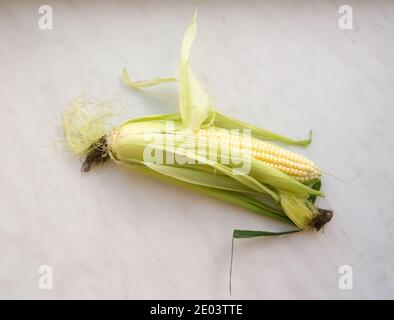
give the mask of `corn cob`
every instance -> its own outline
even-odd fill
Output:
[[[271,143],[254,138],[250,139],[244,139],[242,135],[234,135],[225,130],[199,129],[197,134],[217,141],[218,145],[226,145],[233,149],[238,149],[243,150],[248,149],[251,154],[254,158],[274,167],[275,168],[301,182],[308,182],[320,178],[321,174],[320,171],[314,163],[303,156],[287,150]]]
[[[110,115],[108,102],[102,103],[103,111],[92,111],[90,101],[85,97],[73,100],[63,118],[63,126],[68,146],[76,155],[87,155],[82,171],[89,171],[92,165],[111,159],[120,165],[141,170],[162,177],[167,177],[213,196],[241,206],[262,215],[294,224],[301,229],[320,228],[332,218],[332,211],[317,208],[314,204],[315,196],[322,196],[320,189],[321,172],[313,162],[302,156],[284,149],[272,142],[305,146],[311,142],[311,138],[304,140],[294,140],[222,115],[212,108],[212,100],[194,75],[190,67],[189,55],[196,31],[196,15],[184,36],[181,52],[180,74],[179,79],[172,77],[138,81],[130,80],[127,71],[123,70],[123,80],[130,88],[145,88],[165,82],[179,81],[180,95],[180,114],[153,115],[129,120],[117,128],[111,129],[108,124]],[[227,160],[226,149],[232,153],[249,155],[250,167],[248,171],[240,175],[234,172],[236,165]],[[230,133],[229,129],[250,130],[251,137]],[[147,161],[146,156],[153,147],[155,159]],[[172,158],[184,156],[185,162],[171,162]],[[200,146],[209,152],[201,153]],[[272,200],[266,200],[267,195]],[[215,146],[212,151],[211,145]]]

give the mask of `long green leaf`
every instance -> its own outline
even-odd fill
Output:
[[[292,145],[307,146],[311,143],[312,139],[312,135],[311,130],[307,139],[300,140],[296,140],[282,135],[277,134],[262,128],[231,118],[220,113],[215,110],[215,117],[214,124],[215,126],[231,130],[232,129],[251,129],[251,135],[256,138],[263,140],[274,141],[280,142],[286,144]]]
[[[235,229],[234,231],[233,229],[233,234],[231,248],[230,273],[229,271],[229,291],[231,296],[232,290],[232,281],[233,263],[234,243],[234,239],[248,238],[263,237],[274,236],[278,236],[290,234],[295,233],[300,231],[302,230],[292,230],[281,232],[258,231],[246,230],[241,230]]]
[[[292,230],[281,232],[258,231],[246,230],[242,230],[236,229],[234,230],[233,231],[233,238],[237,239],[242,238],[249,238],[260,237],[273,236],[277,236],[295,233],[301,231],[299,230]]]

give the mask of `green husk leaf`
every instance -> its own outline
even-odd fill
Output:
[[[128,120],[124,123],[122,124],[125,125],[131,123],[141,122],[154,121],[176,121],[176,122],[181,120],[179,114],[161,114],[157,115],[151,115],[134,118]]]
[[[311,185],[311,188],[315,190],[320,191],[321,187],[321,181],[320,179],[318,180]],[[309,196],[308,200],[312,203],[314,204],[316,200],[317,196],[316,195],[313,195]]]
[[[197,13],[196,11],[191,24],[188,28],[184,36],[181,49],[180,70],[179,84],[180,86],[179,95],[180,107],[180,111],[183,127],[192,130],[200,127],[200,126],[212,111],[212,100],[209,94],[205,90],[194,74],[190,66],[190,51],[196,35],[197,27],[196,19]]]
[[[219,175],[193,169],[189,167],[179,167],[167,165],[163,165],[154,163],[145,163],[144,164],[151,169],[160,173],[171,177],[177,179],[193,184],[209,187],[246,193],[250,193],[254,192],[254,190],[237,181],[233,179],[228,176]]]
[[[290,145],[308,146],[312,140],[312,131],[309,132],[309,138],[301,140],[297,140],[281,135],[272,132],[262,128],[231,118],[220,113],[215,110],[215,117],[214,124],[215,126],[231,130],[235,128],[240,129],[250,129],[252,136],[258,139],[270,141],[275,141]]]
[[[275,209],[269,205],[246,194],[242,194],[230,191],[208,188],[200,188],[200,191],[212,197],[240,207],[244,208],[262,216],[268,217],[276,220],[281,222],[288,223],[293,225],[293,222],[286,216],[284,212],[279,210]]]
[[[249,194],[204,186],[202,185],[194,184],[163,174],[151,169],[141,162],[133,161],[128,162],[113,160],[124,168],[141,172],[147,175],[179,185],[194,190],[211,197],[228,203],[248,210],[262,216],[271,218],[281,222],[287,223],[294,225],[292,221],[286,216],[284,212],[279,209],[276,209],[260,200],[253,198]]]
[[[163,83],[170,82],[175,82],[178,80],[174,77],[162,78],[158,78],[147,80],[134,81],[130,79],[126,68],[124,68],[122,72],[122,76],[123,82],[131,88],[136,89],[150,87]]]
[[[311,223],[316,216],[317,210],[312,203],[308,201],[307,197],[301,196],[286,192],[281,191],[279,192],[281,199],[281,205],[282,209],[286,212],[287,216],[291,219],[298,228],[305,230],[311,228]]]
[[[297,194],[307,194],[319,196],[323,196],[322,192],[315,190],[308,186],[303,184],[297,180],[289,176],[277,169],[256,159],[252,158],[252,169],[250,174],[254,177],[259,181],[263,183],[271,186],[275,188],[285,190]]]

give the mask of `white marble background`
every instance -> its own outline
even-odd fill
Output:
[[[116,298],[125,299],[160,298],[313,299],[394,298],[394,175],[393,171],[394,115],[394,1],[154,1],[0,1],[0,135],[2,142],[0,161],[0,298]],[[301,151],[340,180],[328,174],[323,178],[326,196],[319,204],[335,209],[335,217],[323,232],[299,234],[283,238],[242,240],[235,243],[232,297],[228,292],[231,234],[233,229],[284,230],[286,226],[191,192],[136,174],[127,173],[110,163],[85,175],[80,174],[80,161],[71,155],[57,139],[62,138],[58,117],[69,100],[85,89],[102,98],[117,92],[132,116],[177,111],[176,85],[170,84],[141,93],[130,91],[120,81],[120,70],[126,66],[135,78],[176,75],[181,39],[195,8],[199,8],[199,31],[193,54],[194,67],[217,101],[217,108],[227,114],[294,137],[302,137],[313,128],[314,140],[310,148]],[[45,31],[38,29],[38,9],[44,3],[53,7],[54,29]],[[54,286],[52,290],[42,290],[37,286],[39,265],[49,265],[53,268]],[[351,4],[354,15],[354,30],[340,30],[338,8],[343,4]],[[338,286],[338,267],[349,264],[353,269],[353,290],[341,290]]]

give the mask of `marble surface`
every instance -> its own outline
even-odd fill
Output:
[[[0,1],[0,109],[2,148],[0,160],[0,298],[77,299],[83,298],[138,299],[152,298],[261,299],[356,299],[394,298],[394,175],[393,171],[394,115],[394,3],[390,1],[346,1],[353,9],[354,29],[345,31],[338,27],[340,1],[187,1],[48,1],[53,9],[53,30],[39,30],[38,25],[40,1]],[[131,116],[177,111],[177,87],[171,83],[139,93],[128,90],[120,81],[120,70],[126,66],[135,79],[176,75],[181,39],[195,8],[199,8],[199,30],[193,53],[193,67],[215,98],[217,108],[224,113],[294,137],[304,137],[311,128],[315,139],[310,147],[299,151],[317,162],[326,173],[323,180],[326,197],[318,204],[335,209],[335,217],[323,232],[298,234],[283,238],[236,241],[234,249],[233,292],[230,298],[228,290],[232,229],[285,230],[287,226],[174,186],[137,174],[127,173],[110,163],[87,174],[80,174],[81,161],[68,153],[63,143],[59,117],[70,99],[86,89],[101,98],[118,93]],[[53,288],[45,291],[38,286],[39,268],[48,264],[53,270]],[[338,284],[341,265],[350,265],[353,271],[353,290],[341,290]]]

